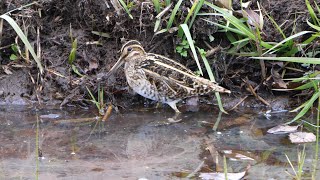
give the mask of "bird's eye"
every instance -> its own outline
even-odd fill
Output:
[[[133,51],[132,50],[132,48],[130,47],[126,50],[129,52]]]

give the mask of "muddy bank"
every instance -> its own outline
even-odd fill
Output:
[[[156,13],[152,4],[148,2],[133,1],[131,12],[133,19],[129,18],[119,5],[107,1],[57,0],[55,1],[40,1],[21,10],[16,10],[11,13],[16,22],[28,32],[28,38],[35,48],[41,48],[41,62],[45,69],[44,75],[40,75],[35,63],[29,60],[24,53],[24,47],[21,42],[17,41],[18,46],[21,50],[21,54],[13,49],[16,34],[6,22],[4,24],[0,47],[0,60],[1,64],[0,75],[0,104],[28,104],[33,103],[45,105],[51,104],[88,106],[90,103],[85,99],[90,99],[86,87],[95,92],[99,86],[104,88],[107,101],[112,102],[120,107],[129,107],[135,104],[153,105],[154,103],[139,96],[135,96],[127,87],[125,79],[121,70],[107,81],[98,82],[97,78],[108,72],[119,56],[118,51],[121,47],[121,39],[135,39],[140,41],[148,52],[158,53],[176,60],[193,70],[198,70],[195,62],[191,57],[187,58],[182,57],[174,51],[180,40],[176,37],[176,33],[163,33],[155,36],[153,31]],[[249,95],[240,105],[245,106],[266,106],[267,104],[252,96],[247,90],[248,83],[257,88],[258,94],[272,105],[280,97],[289,97],[293,94],[273,92],[270,90],[273,79],[263,83],[261,79],[261,70],[259,62],[247,58],[228,55],[222,50],[209,58],[210,64],[216,75],[217,81],[223,86],[233,91],[232,96],[224,98],[227,107],[232,107],[245,97]],[[273,17],[278,24],[283,24],[285,34],[289,35],[293,31],[291,23],[295,20],[295,33],[306,29],[307,10],[303,0],[292,3],[288,0],[274,0],[270,1],[260,1],[265,13]],[[218,28],[204,23],[201,19],[197,19],[191,30],[192,34],[198,46],[208,50],[205,42],[213,47],[220,45],[227,49],[229,45],[223,33],[216,32]],[[263,36],[266,41],[281,41],[281,36],[266,17]],[[4,13],[32,2],[27,0],[13,1],[6,0],[0,2],[0,14]],[[77,39],[78,44],[76,58],[73,64],[80,74],[74,73],[68,59],[72,46],[72,39]],[[188,13],[187,9],[191,7],[190,1],[183,3],[181,7],[181,18],[174,24],[179,24]],[[266,63],[267,75],[271,75],[272,64]],[[202,102],[212,102],[212,97],[202,97]],[[239,8],[239,1],[234,1],[233,8]],[[208,40],[208,33],[216,39],[212,42]],[[16,55],[17,59],[11,60],[12,53]],[[98,35],[92,31],[105,33],[102,35]],[[35,43],[39,36],[40,44]],[[285,103],[281,106],[291,105],[289,103]],[[258,1],[252,1],[254,5]],[[36,34],[38,28],[40,33]]]

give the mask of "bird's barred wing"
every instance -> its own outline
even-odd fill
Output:
[[[163,56],[157,54],[149,53],[147,55],[147,59],[149,60],[153,60],[159,62],[160,62],[167,65],[171,67],[182,71],[195,76],[195,74],[189,69],[183,65],[173,60]]]
[[[199,94],[205,94],[211,91],[209,84],[213,84],[211,82],[205,79],[197,77],[193,74],[183,71],[182,69],[171,66],[160,61],[151,58],[146,60],[145,60],[138,65],[144,72],[149,82],[150,82],[158,89],[159,93],[163,93],[167,96],[173,98],[193,96]]]

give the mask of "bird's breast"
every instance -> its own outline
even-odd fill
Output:
[[[150,83],[147,79],[144,71],[140,68],[134,65],[136,64],[132,63],[126,63],[125,66],[125,73],[128,84],[135,92],[146,98],[154,100],[159,100],[159,97],[158,92],[154,85]]]

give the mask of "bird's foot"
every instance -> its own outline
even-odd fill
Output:
[[[181,122],[182,120],[180,111],[178,112],[176,112],[174,116],[167,119],[168,123],[168,124],[177,123]]]

